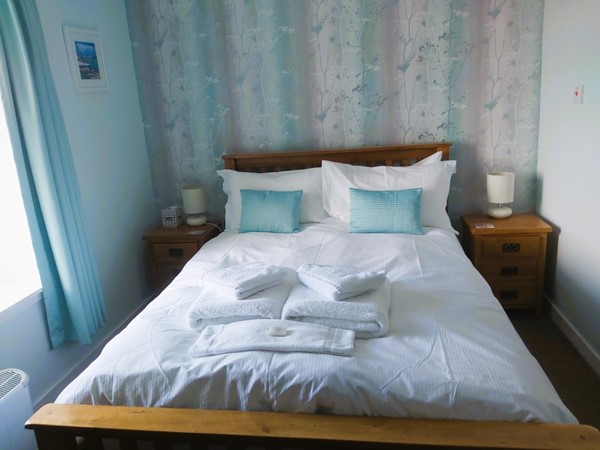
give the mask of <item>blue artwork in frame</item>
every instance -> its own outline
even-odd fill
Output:
[[[76,90],[80,92],[100,90],[108,89],[106,73],[98,33],[91,31],[67,27],[63,27],[65,41],[72,77]]]
[[[74,41],[79,69],[81,79],[88,80],[101,79],[95,44],[92,42]]]

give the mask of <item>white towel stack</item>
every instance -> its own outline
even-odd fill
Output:
[[[228,297],[216,292],[204,289],[188,310],[187,318],[189,327],[195,330],[200,330],[210,325],[228,323],[245,320],[260,319],[280,319],[284,303],[288,297],[292,283],[295,278],[294,271],[287,269],[289,276],[283,283],[263,290],[246,298],[242,301]]]
[[[354,331],[331,328],[326,326],[281,320],[252,320],[225,324],[209,326],[203,329],[198,339],[189,350],[190,356],[204,356],[236,352],[261,350],[260,351],[321,353],[345,356],[349,356],[353,353],[354,337]],[[276,329],[277,333],[272,333],[272,329]]]
[[[304,264],[299,267],[297,271],[299,280],[306,286],[317,292],[327,299],[339,301],[347,299],[381,287],[386,278],[386,272],[362,271],[356,268],[347,266],[331,266],[312,264]]]
[[[245,299],[265,289],[281,284],[286,276],[287,272],[284,268],[274,266],[259,262],[251,262],[223,268],[208,272],[203,279],[205,287],[210,290],[229,298],[233,298],[239,300]]]
[[[257,262],[227,267],[207,273],[204,278],[205,289],[188,310],[188,323],[191,329],[202,331],[203,335],[197,347],[204,348],[208,338],[213,339],[217,336],[229,336],[247,329],[261,338],[263,322],[269,322],[271,327],[279,319],[306,323],[333,329],[340,329],[352,332],[352,338],[373,338],[385,335],[389,327],[389,310],[391,302],[391,289],[385,271],[376,272],[362,271],[354,267],[340,266],[324,266],[313,264],[302,265],[297,271]],[[231,345],[225,345],[230,338],[220,337],[213,347],[217,352],[269,349],[261,339],[253,340],[242,333],[238,338],[231,338]],[[305,327],[294,333],[306,341],[307,349],[295,351],[311,351],[315,344],[308,338],[301,337],[310,335],[312,329]],[[293,351],[302,343],[298,341],[291,346],[287,344],[278,351]],[[324,329],[316,327],[315,340],[323,337]],[[261,321],[261,323],[232,325],[243,321]],[[284,340],[272,341],[276,347],[282,344]],[[233,324],[227,327],[213,327],[225,324]],[[296,283],[297,278],[303,283]]]
[[[385,279],[379,288],[357,295],[346,301],[332,301],[325,298],[319,293],[302,284],[297,284],[293,287],[283,308],[282,317],[284,319],[318,324],[355,331],[357,338],[370,338],[381,337],[387,333],[389,326],[389,310],[391,303],[391,290],[389,281]]]

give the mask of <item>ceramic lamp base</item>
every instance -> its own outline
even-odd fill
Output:
[[[191,226],[199,226],[205,224],[207,220],[206,216],[202,215],[191,215],[186,219],[186,223]]]
[[[505,206],[501,206],[499,205],[495,207],[489,207],[488,210],[488,215],[491,217],[500,219],[503,218],[507,218],[511,216],[512,212],[511,208]]]

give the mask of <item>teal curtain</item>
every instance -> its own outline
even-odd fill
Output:
[[[51,344],[55,348],[69,338],[86,345],[107,318],[96,267],[86,234],[79,189],[65,126],[50,70],[41,24],[34,0],[3,0],[0,4],[0,66],[3,98],[23,195],[41,279]]]

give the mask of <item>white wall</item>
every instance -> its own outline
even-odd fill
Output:
[[[157,219],[134,71],[126,15],[123,0],[37,0],[52,72],[65,120],[85,209],[86,223],[97,263],[108,311],[108,322],[94,338],[91,347],[68,343],[52,351],[47,336],[43,305],[37,301],[0,322],[0,342],[11,342],[15,344],[0,347],[0,360],[3,367],[17,367],[30,374],[32,398],[35,404],[87,356],[133,312],[143,304],[148,295],[144,272],[142,235],[145,229]],[[93,93],[76,93],[70,76],[62,29],[63,25],[99,31],[109,84],[109,91]]]
[[[554,306],[576,330],[597,358],[600,353],[600,204],[598,198],[600,191],[600,25],[600,3],[596,0],[546,0],[544,17],[538,169],[539,178],[538,211],[559,230],[552,238],[557,239],[556,277],[548,295]],[[584,104],[574,104],[571,93],[573,88],[580,83],[584,84]]]

